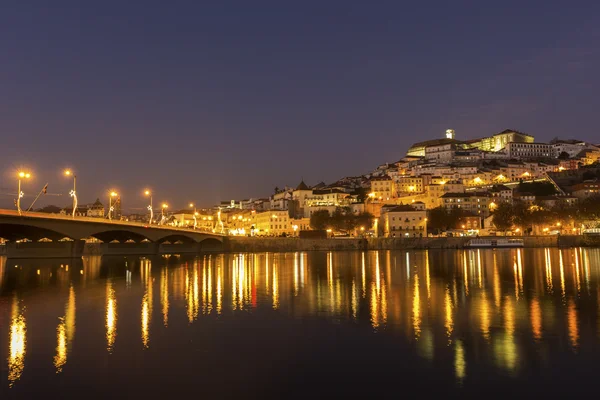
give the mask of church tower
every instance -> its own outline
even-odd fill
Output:
[[[447,129],[445,133],[445,137],[448,139],[455,139],[455,131],[452,129]]]

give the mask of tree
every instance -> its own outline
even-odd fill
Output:
[[[310,217],[310,225],[313,230],[325,230],[330,223],[331,218],[327,210],[316,210]]]
[[[358,228],[363,227],[367,230],[371,229],[373,225],[375,217],[371,213],[367,212],[363,212],[354,216],[355,221]]]
[[[530,193],[536,196],[548,196],[556,194],[556,189],[551,183],[547,182],[520,182],[517,189],[519,193]]]
[[[511,229],[513,225],[513,207],[510,203],[501,202],[493,213],[492,221],[497,230],[501,231],[506,235],[506,231]]]
[[[564,151],[560,153],[557,158],[561,160],[567,160],[571,157],[570,156],[567,152]]]
[[[433,233],[439,233],[439,231],[447,230],[447,225],[448,217],[446,209],[442,206],[429,210],[428,214],[427,229]]]
[[[521,228],[524,234],[531,231],[531,226],[533,222],[532,213],[529,208],[525,203],[521,202],[515,202],[512,207],[513,215],[513,224]]]

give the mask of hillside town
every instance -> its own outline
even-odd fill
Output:
[[[295,185],[275,189],[270,196],[223,201],[211,208],[199,209],[167,210],[164,204],[154,222],[233,235],[252,236],[298,236],[311,230],[324,232],[329,236],[395,237],[454,236],[581,233],[585,230],[598,229],[600,214],[593,205],[599,204],[600,174],[600,145],[574,139],[554,139],[547,143],[536,142],[533,135],[508,129],[490,136],[472,139],[460,139],[454,130],[448,129],[438,138],[413,144],[399,160],[382,164],[364,175],[344,177],[330,184],[322,182],[310,185],[302,180]],[[76,216],[105,217],[107,211],[99,199],[93,204],[78,206]],[[112,218],[143,222],[149,222],[149,213],[123,215],[119,197],[112,206]],[[50,207],[39,210],[70,215],[73,208]]]

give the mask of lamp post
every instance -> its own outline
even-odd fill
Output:
[[[72,217],[74,218],[75,216],[77,205],[78,204],[76,192],[76,175],[70,170],[68,169],[64,171],[64,175],[68,177],[73,175],[73,188],[70,192],[70,196],[73,197],[73,206]]]
[[[16,204],[19,215],[21,215],[22,211],[20,205],[20,201],[24,194],[21,190],[21,180],[24,179],[28,179],[32,178],[30,173],[22,171],[18,173],[18,185],[17,200]]]
[[[108,211],[109,220],[112,220],[112,214],[114,210],[114,206],[112,205],[112,201],[113,197],[119,196],[118,195],[115,191],[111,191],[109,197],[109,213]]]
[[[150,217],[149,224],[152,224],[153,218],[153,209],[152,194],[150,190],[145,190],[144,194],[146,195],[144,196],[149,196],[150,200],[150,203],[148,207],[147,208],[150,212]]]
[[[197,225],[197,217],[198,213],[197,212],[194,204],[192,203],[190,203],[189,206],[194,209],[193,217],[194,221],[194,230],[196,229]]]
[[[160,225],[162,225],[164,220],[164,210],[169,207],[168,206],[166,203],[163,203],[161,206],[161,220]]]

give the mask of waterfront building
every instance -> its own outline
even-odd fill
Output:
[[[380,229],[384,237],[427,237],[427,212],[424,210],[417,210],[411,206],[406,205],[402,206],[382,206],[379,224]]]
[[[447,193],[442,196],[442,201],[444,208],[449,211],[453,209],[460,209],[466,212],[483,217],[489,216],[490,212],[489,206],[493,199],[490,193],[484,192],[468,192],[464,193]]]

